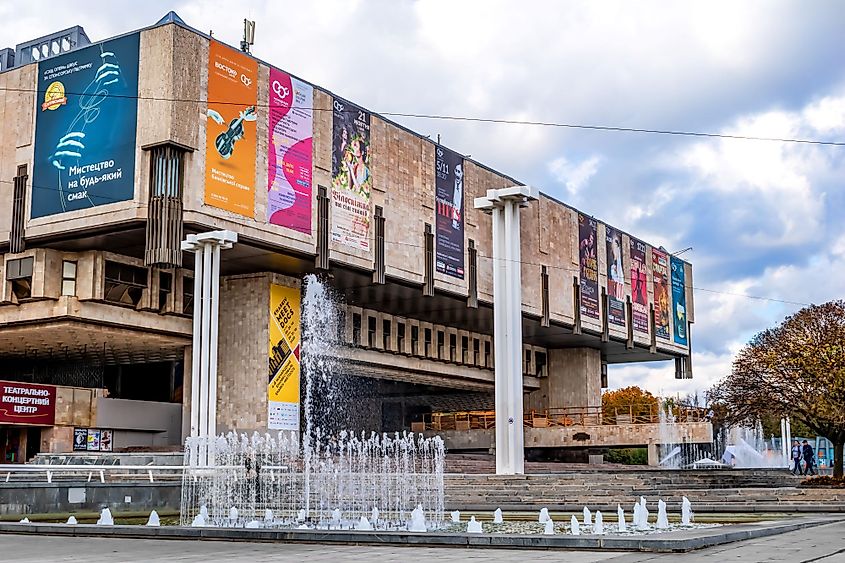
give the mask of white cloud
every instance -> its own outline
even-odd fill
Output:
[[[576,196],[589,182],[598,170],[601,158],[597,156],[593,156],[577,163],[571,162],[565,157],[561,156],[549,162],[548,167],[550,172],[558,182],[564,185],[570,196]]]

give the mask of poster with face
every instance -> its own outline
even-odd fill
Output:
[[[458,154],[441,146],[437,146],[435,152],[436,157],[435,162],[436,244],[436,270],[459,279],[464,279],[464,211],[463,190],[464,165],[463,158]]]
[[[649,333],[648,296],[648,281],[646,267],[646,246],[643,242],[631,237],[630,242],[631,268],[632,312],[633,328],[637,331],[645,333]]]
[[[621,233],[610,226],[606,226],[606,260],[607,264],[608,322],[615,325],[624,327],[626,323],[624,302],[625,296],[625,275],[623,267],[622,238]]]
[[[582,315],[596,319],[599,318],[598,269],[597,258],[597,224],[595,220],[579,213],[579,253],[580,275],[580,310]]]
[[[685,289],[685,265],[684,261],[673,256],[671,260],[672,305],[674,320],[674,342],[684,346],[688,345],[687,328],[687,319]]]
[[[113,448],[112,439],[113,434],[111,430],[101,430],[100,435],[100,451],[105,452],[112,452]]]
[[[668,254],[653,247],[652,251],[655,325],[655,332],[657,337],[668,339],[670,338],[669,318],[670,312],[669,281],[669,265]]]
[[[86,428],[74,428],[74,432],[73,451],[87,451],[87,438],[88,432]]]
[[[357,106],[336,98],[333,102],[332,177],[332,241],[364,251],[370,251],[369,230],[371,218],[370,196],[373,182],[370,165],[370,114]]]

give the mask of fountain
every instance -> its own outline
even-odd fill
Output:
[[[71,515],[72,516],[69,516],[66,522],[67,525],[77,525],[78,523],[77,518],[76,520],[75,516]]]
[[[500,508],[497,508],[494,512],[493,519],[493,523],[496,524],[502,524],[503,522],[503,517],[502,512]]]
[[[657,529],[668,529],[669,527],[668,517],[666,509],[666,502],[659,498],[658,503],[658,514],[656,524]]]
[[[100,516],[96,523],[97,525],[101,525],[106,526],[114,525],[114,521],[111,513],[109,508],[103,508]]]
[[[579,523],[575,515],[572,515],[570,524],[571,534],[574,535],[580,535],[580,528]]]
[[[583,509],[583,522],[585,526],[591,526],[592,524],[591,513],[589,509],[585,506]]]
[[[625,532],[627,529],[625,518],[624,510],[622,509],[621,505],[617,505],[617,509],[618,529],[619,532]]]
[[[374,527],[366,517],[362,515],[360,519],[356,529],[360,531],[373,531]]]
[[[403,529],[410,524],[415,506],[423,512],[425,522],[434,528],[443,525],[444,503],[443,479],[445,448],[442,439],[406,433],[380,434],[343,431],[338,408],[328,408],[343,402],[344,394],[352,392],[343,387],[344,376],[337,358],[337,308],[328,290],[313,274],[306,277],[302,311],[302,346],[301,361],[305,392],[303,404],[305,427],[301,436],[296,432],[245,435],[232,433],[214,437],[191,437],[186,440],[185,461],[202,459],[201,452],[208,452],[209,465],[184,471],[180,521],[182,525],[236,526],[258,518],[268,509],[275,515],[272,526],[290,526],[295,523],[320,528],[339,525],[333,513],[336,509],[352,522],[359,521],[361,516],[371,516],[371,524],[382,529]],[[197,518],[199,506],[208,506],[203,518]]]
[[[684,526],[690,526],[694,517],[694,513],[692,511],[691,504],[687,497],[683,496],[682,498],[681,523]]]
[[[633,524],[635,529],[640,530],[647,530],[649,527],[648,522],[649,516],[649,512],[646,506],[646,501],[644,497],[640,497],[640,502],[634,505],[634,509]]]
[[[160,527],[160,519],[158,513],[154,510],[152,510],[147,521],[146,526],[151,527]]]
[[[539,516],[539,520],[538,518],[539,523],[544,523],[550,519],[548,511],[548,509],[544,507],[540,511]]]
[[[604,534],[603,517],[601,511],[597,511],[595,517],[595,522],[593,528],[593,533],[600,535]]]
[[[29,524],[30,522],[31,521],[27,518],[29,517],[25,517],[18,522],[24,524]]]
[[[271,524],[275,521],[274,515],[271,509],[267,508],[269,509],[265,509],[264,518],[265,525],[266,524]]]
[[[460,511],[456,510],[450,513],[451,518],[451,522],[456,523],[460,522]]]
[[[466,532],[469,533],[482,533],[482,526],[481,522],[476,521],[475,516],[471,516],[471,517],[467,525]]]
[[[424,511],[423,510],[422,505],[418,505],[413,511],[411,515],[411,519],[407,526],[409,532],[426,532],[427,530]]]
[[[543,534],[546,535],[554,535],[555,533],[554,526],[554,522],[550,519],[545,522]]]

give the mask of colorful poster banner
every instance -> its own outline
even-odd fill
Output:
[[[339,99],[334,99],[333,104],[332,179],[332,241],[366,251],[370,251],[369,230],[371,218],[370,198],[372,186],[372,180],[370,164],[370,114],[357,106]]]
[[[580,275],[580,311],[582,315],[598,319],[599,313],[598,272],[597,255],[597,224],[595,220],[579,213],[579,253]]]
[[[674,342],[684,346],[688,345],[687,330],[687,320],[685,290],[685,264],[683,260],[672,256],[671,261],[672,306],[674,314]]]
[[[56,388],[52,386],[13,382],[0,382],[0,424],[46,425],[53,425],[55,420],[56,394]]]
[[[436,239],[436,271],[460,279],[464,279],[464,235],[463,160],[462,155],[437,145],[435,165]]]
[[[634,330],[645,333],[649,333],[648,292],[648,278],[646,268],[646,246],[643,242],[631,237],[630,242],[631,268],[632,310],[632,318]]]
[[[668,254],[653,247],[652,256],[655,322],[655,332],[657,337],[668,339],[670,338],[669,318],[670,314],[669,279],[669,263]]]
[[[300,320],[300,306],[301,296],[300,289],[270,284],[269,355],[268,414],[268,430],[299,430],[300,388],[300,359],[301,343]]]
[[[608,307],[607,315],[609,323],[624,327],[626,325],[624,300],[625,296],[625,284],[623,264],[622,233],[606,225],[606,245],[607,279]]]
[[[282,226],[306,234],[311,234],[312,206],[312,148],[313,126],[313,87],[279,70],[271,68],[269,90],[269,139],[268,162],[268,223]]]
[[[204,202],[208,205],[249,217],[254,216],[254,193],[256,170],[256,118],[258,62],[254,59],[219,42],[211,41],[209,51],[207,124],[206,129],[206,161]]]
[[[134,194],[138,82],[139,34],[133,34],[38,62],[36,125],[32,184],[31,217],[35,218],[132,199]]]

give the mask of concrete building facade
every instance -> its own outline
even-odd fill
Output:
[[[93,52],[103,64],[92,84],[106,89],[112,47],[136,42],[137,56],[128,72],[124,56],[121,81],[137,83],[137,94],[121,97],[135,101],[134,138],[101,138],[102,151],[129,142],[128,157],[91,161],[85,152],[98,142],[91,128],[78,154],[73,131],[59,139],[59,148],[45,147],[38,129],[85,94],[70,89],[76,67],[48,58],[0,71],[0,361],[0,380],[91,390],[97,398],[79,427],[114,430],[114,447],[177,445],[188,431],[193,298],[193,259],[183,257],[178,244],[189,233],[226,229],[238,233],[238,244],[221,255],[217,430],[265,431],[268,427],[268,334],[271,320],[270,285],[298,288],[305,274],[317,272],[331,286],[342,306],[340,331],[345,372],[363,389],[356,400],[367,407],[366,427],[387,431],[408,429],[427,412],[490,409],[493,387],[493,308],[491,219],[470,205],[474,198],[520,182],[470,158],[460,157],[463,202],[453,209],[438,199],[438,160],[444,147],[368,110],[366,218],[359,245],[332,235],[345,224],[337,180],[337,139],[338,105],[356,107],[320,87],[310,85],[311,148],[304,230],[273,222],[274,102],[272,98],[279,68],[232,49],[191,28],[171,13],[156,25],[60,56]],[[691,264],[679,262],[684,311],[677,309],[667,271],[656,280],[653,265],[664,252],[642,242],[643,256],[631,256],[636,239],[543,194],[522,211],[521,234],[525,411],[600,406],[607,364],[674,359],[677,377],[691,377],[689,331],[694,319]],[[235,213],[210,196],[210,182],[219,182],[209,148],[222,141],[238,147],[254,145],[255,157],[239,196],[249,203]],[[241,72],[241,84],[255,89],[255,101],[212,140],[218,51],[255,69]],[[438,211],[447,208],[456,229],[460,223],[460,276],[441,267]],[[60,163],[71,152],[76,171],[91,171],[84,197],[72,182],[58,188],[38,170],[43,165],[62,178]],[[72,433],[58,429],[57,423],[42,427],[40,451],[66,451],[72,447]],[[641,265],[644,304],[633,310],[632,259]],[[100,188],[92,178],[107,186],[128,183],[128,196],[91,200]],[[611,267],[604,241],[618,235],[622,272]],[[584,263],[584,223],[592,225],[592,263]],[[595,276],[590,296],[597,308],[585,304],[583,276]],[[43,211],[45,196],[62,198],[60,211]],[[617,322],[609,322],[609,293],[615,293]],[[103,401],[123,401],[123,414],[102,407]],[[173,411],[180,413],[181,432],[173,432]],[[27,426],[10,422],[13,432]],[[92,204],[75,206],[86,196]]]

